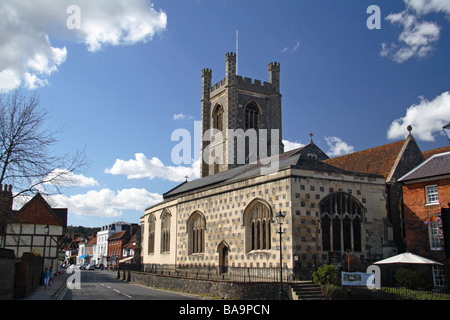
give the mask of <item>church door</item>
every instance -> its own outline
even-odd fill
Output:
[[[228,271],[228,257],[229,249],[225,242],[220,242],[222,243],[218,246],[219,260],[219,267],[220,273],[227,273]]]

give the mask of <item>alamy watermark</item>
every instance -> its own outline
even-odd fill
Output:
[[[205,164],[209,165],[236,164],[240,165],[245,164],[253,164],[260,163],[261,174],[265,175],[276,172],[279,168],[280,134],[279,129],[259,129],[258,131],[254,129],[242,130],[244,129],[229,129],[221,131],[217,129],[209,129],[201,134],[201,121],[194,121],[194,139],[192,139],[191,133],[186,129],[177,129],[172,133],[171,140],[180,142],[172,148],[171,159],[174,164],[179,165],[183,164],[192,165],[194,159],[202,159]],[[200,144],[207,143],[203,150]],[[192,146],[194,146],[194,156],[192,156]],[[270,155],[268,153],[270,147]]]
[[[71,5],[67,7],[66,13],[69,15],[66,21],[66,27],[70,30],[80,30],[81,28],[81,10],[79,6],[77,5]]]
[[[67,279],[66,284],[66,285],[68,289],[73,290],[75,289],[80,290],[81,288],[81,271],[78,269],[72,268],[68,268],[66,272],[69,274],[73,274]]]
[[[366,273],[371,274],[369,277],[366,282],[366,286],[370,289],[381,289],[381,271],[379,267],[375,265],[372,265],[367,268]]]
[[[379,6],[375,5],[371,5],[367,8],[366,13],[370,15],[366,22],[366,25],[369,30],[377,29],[381,29],[381,10]]]

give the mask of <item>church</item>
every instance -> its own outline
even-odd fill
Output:
[[[142,264],[176,265],[183,267],[220,267],[225,272],[231,267],[264,268],[279,267],[309,269],[322,264],[339,264],[349,255],[362,262],[371,262],[397,254],[404,244],[401,223],[401,206],[396,179],[422,161],[423,157],[411,134],[406,140],[331,159],[315,145],[311,133],[309,144],[298,149],[285,152],[282,142],[282,122],[280,82],[280,63],[274,62],[268,64],[269,82],[264,82],[236,75],[236,55],[229,52],[226,56],[226,74],[224,79],[215,84],[211,84],[212,72],[209,68],[202,71],[201,121],[203,137],[201,143],[202,152],[201,179],[182,183],[163,195],[163,201],[146,209],[140,220],[142,235]],[[285,217],[281,225],[274,222],[277,214]]]

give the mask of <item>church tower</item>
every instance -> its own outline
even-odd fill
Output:
[[[277,61],[270,63],[268,67],[269,77],[269,82],[263,82],[240,76],[236,74],[236,53],[226,53],[226,75],[224,79],[213,85],[211,69],[202,69],[202,114],[201,171],[201,176],[204,177],[228,170],[242,164],[253,163],[260,159],[283,152],[284,148],[282,141],[282,118],[280,84],[280,65]]]

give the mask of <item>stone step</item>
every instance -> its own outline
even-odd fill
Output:
[[[290,286],[292,294],[293,299],[296,300],[324,300],[320,287],[311,282],[299,282],[297,283],[291,283]]]

